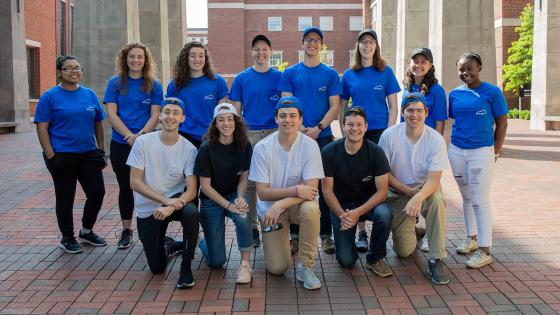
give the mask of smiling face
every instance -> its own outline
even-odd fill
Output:
[[[83,70],[81,64],[77,60],[71,59],[67,59],[62,65],[61,69],[59,71],[59,76],[62,83],[69,84],[78,84],[82,78],[82,74]]]
[[[482,66],[474,59],[470,58],[461,58],[457,63],[458,77],[459,75],[460,80],[464,82],[468,87],[475,87],[480,85],[480,71],[482,70]]]
[[[364,34],[366,35],[361,36],[358,42],[358,47],[361,57],[365,59],[373,59],[374,54],[377,48],[377,42],[374,38],[374,37],[369,34]]]
[[[278,131],[282,133],[289,134],[293,134],[298,133],[302,125],[302,117],[299,112],[297,108],[290,107],[288,108],[282,108],[278,109],[278,111],[276,115],[275,120],[278,125]]]
[[[178,105],[174,104],[166,104],[162,109],[160,115],[160,119],[162,126],[165,131],[170,132],[178,130],[181,123],[184,122],[185,118],[182,108]]]
[[[409,104],[403,111],[403,116],[406,123],[408,127],[415,128],[421,128],[423,127],[428,113],[426,108],[422,102],[415,102]]]
[[[413,56],[410,61],[410,69],[415,78],[420,79],[422,79],[429,71],[432,68],[432,64],[424,55],[420,54],[416,54],[418,55]]]
[[[318,34],[314,32],[309,32],[303,39],[303,46],[304,52],[306,56],[314,58],[314,57],[318,58],[319,56],[320,51],[322,48],[322,40],[319,34]]]
[[[252,48],[252,56],[254,60],[255,64],[262,65],[268,65],[270,60],[272,51],[270,46],[264,41],[260,40],[262,41],[257,41],[253,47]]]
[[[220,137],[224,137],[227,138],[232,137],[235,130],[235,125],[234,114],[230,113],[226,113],[222,114],[219,114],[216,118],[216,122],[215,120],[216,126],[217,128],[220,133]]]
[[[200,74],[204,71],[203,70],[206,60],[206,56],[204,48],[200,47],[193,47],[189,50],[188,59],[189,67],[191,71],[191,74]]]
[[[347,141],[354,143],[358,143],[363,141],[364,136],[367,131],[367,123],[363,117],[359,115],[351,115],[344,117],[345,120],[343,128],[344,133]]]
[[[127,65],[129,69],[130,73],[131,72],[141,73],[143,69],[145,62],[145,54],[144,49],[140,48],[133,48],[128,52],[127,57]]]

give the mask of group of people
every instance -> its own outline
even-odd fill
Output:
[[[366,29],[358,34],[350,67],[340,78],[335,70],[321,63],[319,57],[325,36],[319,28],[309,27],[302,33],[303,61],[281,72],[269,66],[273,46],[267,36],[259,35],[252,40],[253,65],[236,75],[229,91],[225,81],[212,67],[207,48],[199,42],[188,42],[178,55],[165,97],[149,49],[141,43],[130,43],[117,54],[116,75],[108,81],[103,101],[107,106],[106,115],[113,129],[110,158],[119,186],[118,203],[123,227],[117,247],[128,248],[133,238],[132,217],[136,210],[137,232],[152,273],[163,273],[171,255],[183,255],[177,289],[194,286],[191,264],[197,244],[210,268],[221,268],[226,262],[225,217],[233,221],[241,259],[236,282],[251,283],[250,249],[263,243],[267,271],[280,275],[288,270],[292,255],[297,255],[296,277],[308,289],[320,289],[321,283],[313,271],[320,236],[322,251],[334,255],[342,267],[349,268],[355,264],[359,251],[367,252],[365,266],[380,278],[393,275],[385,259],[387,241],[392,231],[393,247],[399,257],[411,256],[417,246],[428,253],[428,276],[436,285],[450,282],[444,269],[446,210],[440,182],[443,171],[451,168],[462,195],[467,239],[455,249],[460,254],[474,253],[465,261],[468,267],[479,268],[491,263],[492,226],[489,194],[494,166],[505,138],[507,105],[500,88],[479,79],[483,61],[477,53],[465,53],[456,61],[458,76],[465,83],[449,92],[449,107],[445,92],[435,76],[432,52],[424,47],[411,52],[400,109],[400,124],[395,124],[399,115],[397,93],[402,91],[391,68],[381,55],[376,31]],[[64,56],[57,60],[57,73],[61,83],[42,94],[34,117],[45,163],[53,179],[56,198],[56,217],[63,237],[58,245],[68,253],[83,252],[78,240],[95,246],[107,246],[106,240],[92,231],[105,194],[102,170],[107,164],[104,151],[103,110],[94,92],[80,83],[84,69],[76,57]],[[86,194],[81,230],[75,239],[72,212],[77,181]],[[170,221],[181,221],[183,238],[179,241],[165,235]],[[455,119],[448,152],[442,133],[448,116]],[[330,125],[338,118],[344,137],[334,141]],[[426,229],[417,226],[420,214],[426,219]],[[369,241],[364,221],[373,222]],[[198,243],[199,223],[205,236]]]

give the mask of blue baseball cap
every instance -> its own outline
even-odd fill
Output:
[[[322,41],[323,39],[323,33],[320,28],[311,26],[304,29],[306,30],[303,31],[302,40],[303,42],[303,38],[308,35],[308,34],[313,32],[318,34],[320,37]]]
[[[401,105],[402,110],[404,110],[409,104],[419,102],[423,103],[424,107],[428,108],[427,107],[427,103],[426,99],[423,94],[422,94],[418,92],[412,92],[407,95],[403,100],[403,101]]]
[[[185,113],[185,106],[184,102],[180,99],[175,97],[170,97],[164,99],[161,105],[162,109],[165,105],[171,104],[174,105],[178,105],[182,110],[184,115]]]
[[[279,99],[276,105],[276,111],[277,111],[282,108],[295,108],[301,111],[301,104],[300,99],[294,96],[286,96]]]

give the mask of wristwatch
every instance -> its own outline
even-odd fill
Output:
[[[320,131],[321,129],[321,131],[325,129],[325,128],[322,123],[319,123],[317,126]]]
[[[141,130],[136,134],[139,136],[146,134],[145,133],[145,132],[143,129]]]

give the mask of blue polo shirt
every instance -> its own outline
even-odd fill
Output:
[[[49,138],[54,152],[81,153],[92,151],[96,149],[95,134],[95,123],[104,119],[104,112],[94,91],[86,87],[81,85],[74,91],[66,90],[57,85],[44,93],[41,97],[37,106],[34,121],[34,123],[45,122],[49,122]]]
[[[185,120],[181,125],[179,130],[191,136],[196,139],[201,141],[213,119],[213,111],[219,100],[227,96],[228,90],[225,79],[219,75],[215,74],[215,80],[209,79],[206,75],[196,78],[191,78],[187,86],[183,86],[177,91],[176,87],[172,79],[168,85],[166,97],[176,97],[182,100],[185,104]]]
[[[496,86],[486,82],[482,82],[480,86],[472,89],[462,85],[452,90],[449,95],[449,117],[454,118],[455,122],[452,128],[451,139],[451,143],[460,148],[465,149],[474,149],[494,145],[494,133],[493,126],[496,118],[507,114],[508,108],[505,98],[501,90]]]
[[[314,67],[308,67],[302,62],[286,68],[282,75],[278,88],[282,92],[289,92],[300,99],[302,105],[303,123],[304,127],[314,127],[318,125],[330,108],[329,97],[342,94],[341,86],[338,74],[335,70],[322,63]],[[329,125],[319,135],[319,137],[329,136],[333,134]]]
[[[429,88],[429,92],[425,96],[428,108],[428,115],[424,123],[434,129],[436,125],[436,121],[444,121],[448,119],[447,108],[447,102],[446,98],[445,91],[442,86],[438,82]],[[402,95],[401,108],[404,101],[406,97],[410,92],[405,88]],[[420,92],[420,87],[415,84],[412,87],[412,92]],[[401,122],[405,121],[401,114]]]
[[[275,68],[271,68],[266,72],[262,73],[254,70],[251,66],[237,75],[232,84],[229,95],[229,99],[233,101],[238,101],[242,103],[242,114],[247,124],[251,130],[273,129],[277,127],[274,116],[276,104],[280,96],[278,89],[278,84],[283,74]]]
[[[163,92],[161,83],[154,79],[151,91],[146,93],[140,90],[145,78],[128,78],[126,83],[127,87],[127,91],[124,96],[121,92],[120,77],[114,76],[108,81],[105,92],[103,103],[117,103],[117,114],[128,129],[133,133],[138,133],[145,125],[151,115],[151,105],[161,105],[163,101]],[[126,144],[124,137],[113,128],[112,135],[112,140],[121,143]],[[145,130],[148,132],[151,130]]]
[[[372,67],[368,67],[355,71],[350,68],[345,71],[341,79],[342,89],[342,94],[341,98],[345,100],[352,98],[352,105],[364,107],[366,114],[368,125],[368,130],[379,129],[385,129],[388,125],[388,107],[386,98],[390,95],[401,91],[399,84],[390,66],[387,65],[383,71],[379,71]]]

